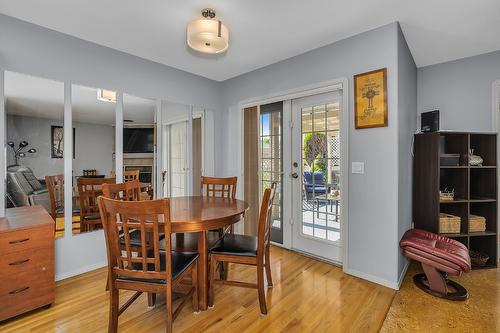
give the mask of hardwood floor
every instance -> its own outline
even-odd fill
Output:
[[[257,290],[216,285],[215,308],[194,315],[189,304],[185,306],[174,324],[174,332],[368,332],[376,332],[380,329],[395,293],[390,289],[344,274],[340,268],[274,246],[271,251],[272,269],[274,287],[268,293],[269,314],[265,317],[260,315]],[[108,294],[105,290],[106,269],[100,269],[82,275],[58,282],[56,288],[56,303],[49,309],[32,312],[0,325],[0,332],[107,332],[108,314]],[[165,311],[164,298],[159,298],[157,306],[152,309],[147,307],[147,298],[145,294],[124,313],[119,320],[119,332],[165,332]],[[255,281],[255,268],[251,267],[231,266],[229,276],[246,281]],[[121,297],[122,303],[126,297]]]
[[[495,269],[477,270],[464,274],[460,277],[451,277],[458,282],[468,289],[470,297],[466,302],[456,302],[440,299],[429,295],[423,292],[415,286],[412,280],[414,275],[423,271],[417,263],[413,262],[404,280],[400,291],[396,294],[393,303],[381,330],[384,333],[419,332],[500,332],[500,268]]]

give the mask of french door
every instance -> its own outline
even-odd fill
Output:
[[[293,223],[291,228],[293,249],[338,263],[342,263],[341,228],[342,220],[340,183],[341,177],[341,147],[341,126],[347,126],[340,123],[342,103],[342,90],[326,93],[291,100],[291,184],[292,216]]]

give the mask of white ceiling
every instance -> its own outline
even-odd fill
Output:
[[[5,72],[5,81],[6,110],[8,115],[15,115],[51,119],[64,120],[64,84],[60,82],[12,72]],[[72,89],[72,116],[74,122],[108,125],[115,125],[115,104],[97,100],[97,89],[93,88],[74,85]],[[134,120],[132,124],[152,124],[154,120],[155,108],[155,101],[125,94],[123,100],[123,111],[124,119]]]
[[[395,21],[400,22],[418,67],[494,51],[500,49],[500,0],[353,0],[349,1],[331,0],[210,0],[150,0],[146,1],[128,0],[0,0],[0,12],[5,14],[138,56],[216,80],[221,81],[319,47]],[[225,55],[214,57],[201,56],[188,51],[185,40],[185,28],[189,21],[199,17],[201,9],[208,6],[215,8],[218,16],[230,29],[230,48]]]

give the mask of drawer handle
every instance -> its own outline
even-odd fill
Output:
[[[24,288],[20,288],[9,292],[9,294],[13,295],[27,290],[31,287],[22,287]]]
[[[25,242],[30,240],[30,238],[26,238],[24,239],[17,240],[11,241],[10,240],[9,244],[16,244]]]
[[[23,259],[25,260],[21,260],[14,262],[8,264],[12,266],[16,265],[19,265],[27,262],[31,260],[29,259]]]

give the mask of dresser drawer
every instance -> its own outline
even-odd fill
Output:
[[[42,274],[45,272],[53,273],[54,269],[54,263],[53,261],[54,251],[53,247],[47,247],[43,248],[38,248],[35,250],[27,250],[10,253],[4,255],[0,255],[0,273],[7,278],[16,276],[18,274],[23,274],[26,272],[34,272],[38,271]]]
[[[54,286],[45,280],[38,281],[34,281],[24,284],[20,287],[13,289],[6,293],[0,293],[0,321],[40,307],[54,302]]]
[[[41,247],[46,247],[49,245],[54,243],[54,234],[53,225],[48,224],[34,228],[26,229],[21,229],[8,232],[0,233],[0,255],[4,255],[8,253],[16,252]]]
[[[16,294],[16,291],[20,290],[27,287],[31,287],[40,284],[47,286],[55,287],[54,274],[53,267],[37,266],[24,271],[17,274],[3,277],[0,286],[0,297],[9,295]]]

